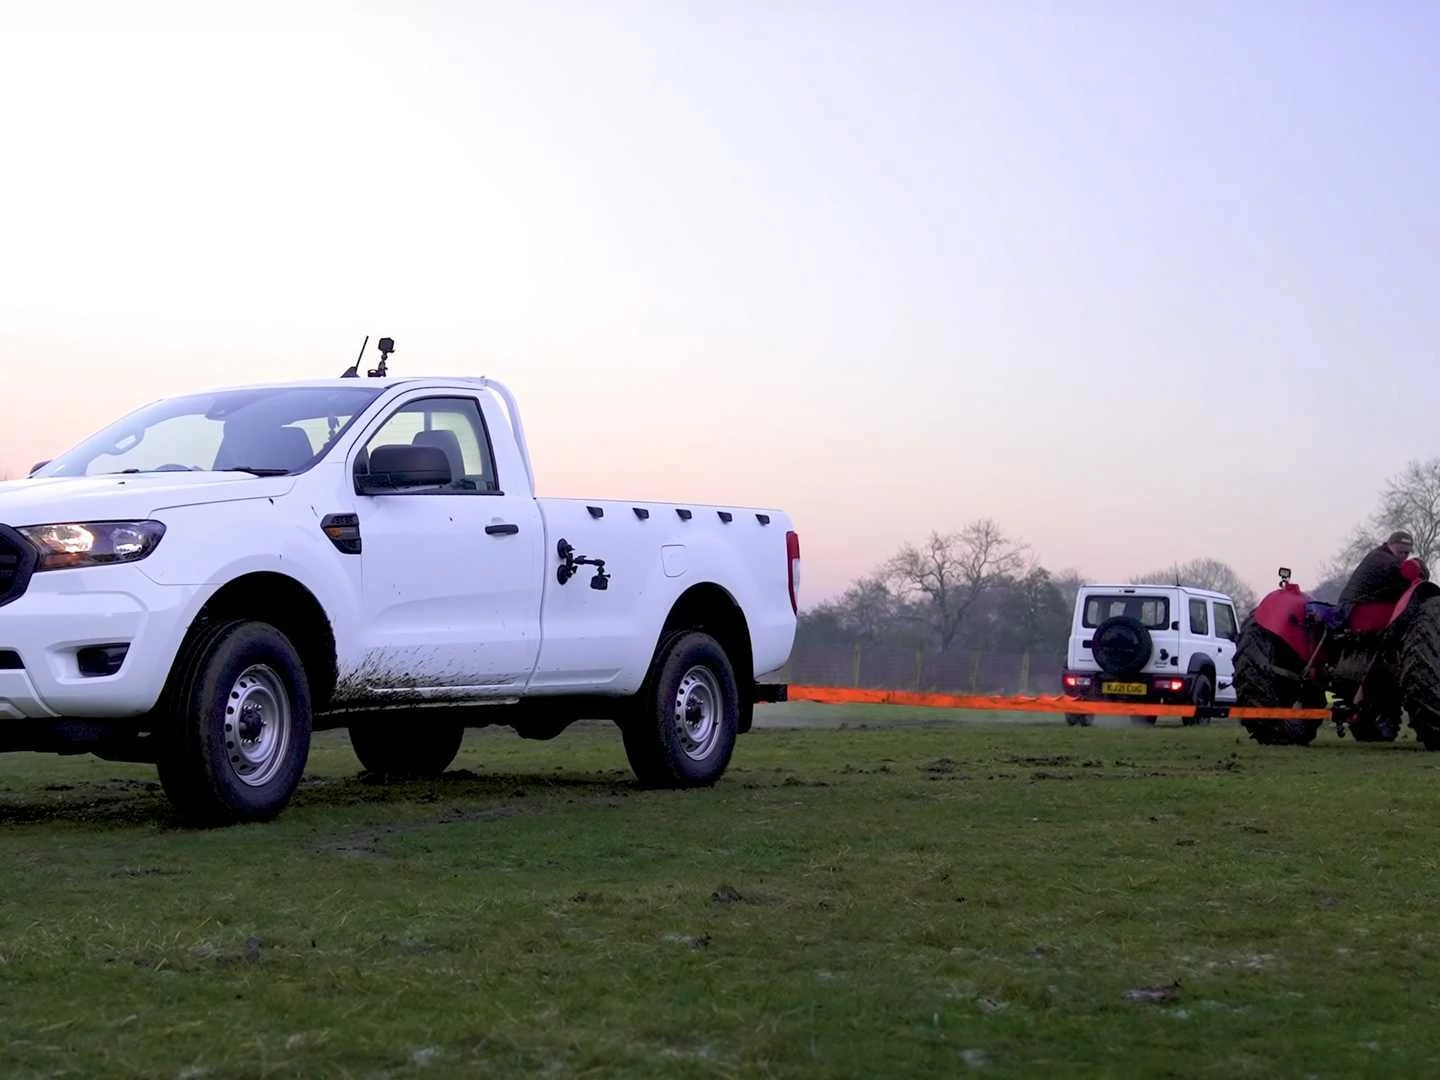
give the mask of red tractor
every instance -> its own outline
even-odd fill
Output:
[[[1440,584],[1431,581],[1423,561],[1411,557],[1400,568],[1409,585],[1399,600],[1359,603],[1346,613],[1334,605],[1314,600],[1290,581],[1290,570],[1280,569],[1280,587],[1265,597],[1243,624],[1235,653],[1235,687],[1238,707],[1328,708],[1327,693],[1335,695],[1334,716],[1342,738],[1347,728],[1356,741],[1394,741],[1400,733],[1403,711],[1426,750],[1440,750]],[[1308,745],[1324,721],[1258,719],[1241,721],[1253,740],[1266,745]]]

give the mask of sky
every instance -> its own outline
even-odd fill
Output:
[[[739,503],[786,509],[801,532],[806,606],[836,594],[909,542],[989,516],[1051,568],[1111,580],[1194,557],[1220,557],[1262,590],[1282,563],[1312,581],[1406,460],[1440,455],[1440,303],[1440,67],[1431,62],[1440,9],[1428,4],[1250,3],[479,3],[107,4],[0,0],[0,364],[0,471],[18,475],[144,401],[214,385],[340,374],[367,335],[395,337],[394,373],[494,375],[520,396],[542,495]]]

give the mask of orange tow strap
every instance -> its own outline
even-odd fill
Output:
[[[1195,705],[1166,705],[1142,702],[1104,701],[1082,701],[1062,696],[963,695],[887,690],[791,685],[786,692],[786,700],[830,704],[892,705],[970,710],[1081,714],[1166,716],[1188,717],[1196,713]],[[1216,718],[1290,720],[1329,720],[1333,716],[1329,709],[1234,707],[1221,704],[1207,708],[1205,713]]]

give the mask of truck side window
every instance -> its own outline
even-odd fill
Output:
[[[1233,608],[1228,604],[1217,602],[1215,608],[1216,637],[1233,642],[1238,640],[1239,635],[1236,623],[1236,618]]]
[[[1209,624],[1207,602],[1202,599],[1190,599],[1189,604],[1189,611],[1191,632],[1198,636],[1209,636]]]
[[[496,493],[500,491],[487,430],[475,399],[436,397],[409,402],[395,411],[368,442],[356,464],[357,471],[364,471],[371,454],[381,446],[427,446],[442,450],[450,462],[451,482],[448,486],[422,489],[432,493]]]

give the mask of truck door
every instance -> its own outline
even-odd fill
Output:
[[[439,701],[513,697],[526,684],[538,656],[540,636],[542,526],[526,476],[498,476],[496,458],[478,398],[461,391],[428,391],[404,400],[360,439],[350,467],[357,473],[370,473],[369,462],[380,447],[427,447],[443,452],[449,463],[450,483],[356,496],[360,528],[366,650],[358,681],[376,695],[407,694]]]
[[[1217,700],[1235,701],[1234,680],[1234,658],[1239,634],[1237,621],[1233,606],[1217,599],[1214,603],[1216,644]]]

